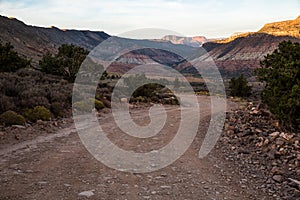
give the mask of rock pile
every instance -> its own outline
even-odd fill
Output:
[[[300,199],[300,133],[295,133],[285,132],[280,127],[278,122],[269,111],[260,107],[260,105],[255,106],[252,102],[249,102],[245,105],[234,111],[227,113],[225,128],[225,132],[222,140],[227,143],[229,147],[236,156],[236,158],[241,158],[242,154],[243,163],[248,165],[252,168],[263,172],[265,181],[264,187],[272,194],[276,194],[285,199]]]

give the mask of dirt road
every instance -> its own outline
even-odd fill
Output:
[[[169,166],[154,172],[144,173],[137,173],[121,172],[107,167],[92,156],[84,147],[76,132],[74,125],[59,132],[20,143],[4,149],[0,150],[0,200],[9,199],[13,200],[24,199],[36,200],[45,199],[129,199],[197,199],[201,200],[226,199],[273,199],[259,189],[259,182],[249,181],[249,177],[241,176],[235,165],[222,155],[222,144],[218,143],[212,152],[203,159],[199,159],[198,154],[210,120],[209,97],[199,97],[199,101],[204,107],[200,112],[201,120],[197,135],[189,149],[177,160]],[[173,138],[178,127],[179,109],[175,106],[166,106],[168,117],[165,131],[149,139],[135,138],[123,134],[116,126],[110,113],[103,115],[99,118],[104,130],[107,130],[109,139],[123,149],[139,152],[145,152],[163,147]],[[131,114],[138,125],[149,123],[147,107],[131,109]],[[229,110],[236,105],[231,102],[227,105]]]

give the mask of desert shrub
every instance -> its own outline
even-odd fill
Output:
[[[2,113],[9,110],[17,110],[17,108],[13,100],[14,99],[13,97],[9,97],[4,95],[1,95],[0,98],[0,113]]]
[[[98,110],[100,110],[104,108],[105,106],[103,102],[99,100],[91,98],[90,100],[93,104],[94,103],[95,108]]]
[[[9,43],[4,44],[4,46],[0,41],[0,72],[14,72],[21,68],[24,68],[30,65],[30,60],[28,60],[19,56],[17,52],[13,50],[14,47]]]
[[[280,43],[278,47],[272,54],[268,54],[261,63],[261,68],[256,70],[259,80],[264,81],[266,85],[261,95],[263,102],[268,105],[271,112],[280,120],[282,124],[291,129],[300,129],[300,43],[293,43],[289,41],[285,41]]]
[[[135,97],[140,97],[138,96],[147,97],[151,98],[154,94],[157,91],[162,89],[164,87],[160,85],[155,83],[148,83],[150,84],[146,84],[140,87],[135,90],[132,96]]]
[[[25,123],[25,118],[21,115],[20,115],[13,111],[7,111],[3,113],[0,116],[0,122],[5,125],[7,126],[14,125],[24,125]]]
[[[136,96],[136,101],[140,102],[144,102],[145,100],[142,96],[138,96],[137,98]]]
[[[60,102],[53,102],[50,107],[50,111],[54,114],[55,117],[62,117],[66,116],[65,111],[66,113],[66,107],[64,103]]]
[[[104,105],[105,107],[110,108],[111,108],[111,104],[110,100],[106,99],[108,98],[102,97],[101,96],[96,94],[96,98],[94,99],[101,101]]]
[[[54,56],[49,52],[47,52],[42,58],[40,62],[39,63],[42,73],[43,72],[50,74],[57,75],[61,75],[60,69],[59,62],[58,58]]]
[[[247,97],[251,95],[251,90],[252,90],[251,86],[248,86],[248,83],[246,79],[243,75],[243,74],[236,78],[232,78],[229,83],[230,92],[232,96],[241,97]]]
[[[21,107],[26,108],[30,108],[38,106],[42,106],[48,108],[50,107],[50,104],[48,100],[45,96],[30,96],[32,97],[22,98],[22,96],[18,102],[18,105]]]
[[[93,105],[90,101],[86,101],[82,100],[84,101],[80,101],[73,103],[73,109],[74,109],[80,112],[89,112],[93,109]]]
[[[38,70],[36,70],[32,68],[22,68],[18,70],[17,70],[15,74],[20,77],[27,77],[32,76],[42,78],[43,74],[43,73]]]
[[[18,113],[22,113],[27,110],[35,107],[36,106],[43,106],[46,108],[55,110],[55,116],[69,116],[72,103],[72,89],[73,85],[67,81],[62,79],[61,77],[45,74],[37,70],[29,69],[21,69],[16,72],[12,73],[13,72],[8,73],[6,72],[0,73],[0,113],[4,112],[8,110],[12,110]],[[59,107],[56,105],[58,104],[62,105]],[[62,110],[56,110],[62,108]],[[52,104],[57,104],[53,106]]]
[[[73,104],[73,108],[74,108],[78,111],[86,112],[90,112],[93,108],[96,108],[98,110],[105,108],[105,106],[102,101],[92,98],[87,99],[89,100],[84,100],[76,102]]]
[[[54,56],[49,53],[49,52],[45,54],[39,63],[41,70],[42,71],[46,73],[51,74],[63,76],[63,77],[71,82],[74,82],[78,71],[81,65],[81,64],[85,59],[89,52],[90,51],[88,51],[81,47],[76,46],[72,44],[62,44],[58,49],[58,53]]]
[[[36,122],[38,120],[49,121],[51,118],[51,113],[48,109],[43,106],[37,106],[32,109],[28,109],[28,110],[24,112],[25,117],[30,121],[32,122]]]

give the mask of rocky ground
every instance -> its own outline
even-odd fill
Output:
[[[51,122],[40,122],[34,126],[2,128],[1,135],[0,158],[0,199],[152,199],[263,199],[299,199],[299,193],[299,148],[298,143],[300,138],[295,134],[282,132],[267,111],[253,104],[236,102],[229,100],[226,124],[224,133],[211,153],[203,159],[198,159],[198,153],[210,120],[209,107],[209,97],[199,97],[199,101],[204,105],[201,111],[201,120],[197,136],[187,152],[179,159],[169,166],[157,171],[143,174],[120,172],[107,167],[95,159],[83,146],[70,119]],[[156,136],[149,140],[144,140],[120,137],[120,132],[115,126],[111,113],[100,113],[99,120],[104,128],[110,130],[109,138],[124,149],[138,148],[142,152],[155,148],[160,148],[169,142],[177,128],[179,107],[173,106],[167,106],[168,122],[164,133]],[[132,116],[139,123],[144,124],[149,122],[147,107],[140,107],[132,110]]]
[[[244,102],[244,104],[240,106],[240,108],[227,113],[227,122],[226,120],[224,135],[221,139],[222,144],[226,146],[227,151],[223,151],[227,158],[235,162],[243,173],[248,176],[252,174],[254,177],[258,175],[252,172],[259,172],[263,181],[261,185],[262,189],[271,195],[278,196],[283,199],[300,199],[300,147],[299,143],[300,139],[300,133],[294,133],[283,131],[279,126],[277,121],[268,110],[262,108],[261,104],[255,104],[251,102]]]
[[[70,118],[62,118],[64,119],[60,119],[49,121],[42,121],[40,120],[33,124],[27,124],[24,126],[19,125],[15,125],[7,127],[2,126],[1,128],[0,126],[0,150],[25,141],[31,140],[39,136],[45,136],[51,134],[53,134],[60,130],[70,126],[73,122],[74,121]]]

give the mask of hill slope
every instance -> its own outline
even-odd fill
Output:
[[[292,27],[298,28],[299,17],[295,20],[264,25],[266,26],[258,33],[242,34],[230,41],[230,40],[223,43],[213,42],[208,42],[203,44],[203,48],[207,51],[214,60],[221,72],[226,77],[230,77],[238,75],[242,73],[246,75],[251,76],[254,69],[260,66],[260,62],[266,54],[273,52],[277,47],[279,43],[285,40],[290,40],[294,42],[300,42],[300,37],[284,36],[278,36],[274,34],[261,33],[264,32],[273,33],[269,27],[281,26],[286,33],[291,33]],[[60,45],[66,43],[71,43],[85,48],[91,50],[101,42],[111,36],[103,32],[91,31],[67,30],[61,30],[55,27],[47,28],[29,26],[18,20],[0,16],[0,39],[4,42],[11,42],[12,44],[19,53],[32,59],[34,65],[37,65],[38,61],[45,52],[49,51],[55,53]],[[165,45],[174,52],[182,51],[189,54],[200,49],[198,48],[180,44],[174,44],[169,41],[127,40],[128,43],[134,42],[143,45],[151,46],[154,49],[148,50],[140,50],[123,55],[113,63],[111,70],[117,73],[123,73],[135,66],[141,64],[156,62],[167,65],[186,73],[194,73],[193,68],[185,62],[182,62],[182,58],[175,54],[166,52],[162,50]]]
[[[83,47],[89,50],[93,48],[101,42],[106,39],[110,36],[104,32],[77,30],[61,30],[55,27],[47,28],[38,27],[32,26],[27,25],[20,21],[14,18],[8,18],[0,15],[0,39],[4,42],[9,42],[15,47],[16,51],[22,55],[32,59],[33,64],[37,64],[37,62],[45,52],[49,51],[54,53],[61,44],[67,43],[72,44]]]
[[[264,26],[264,27],[257,32],[261,33],[265,33],[270,34],[277,36],[287,36],[300,37],[300,16],[294,20],[290,20],[279,22],[269,23],[265,25]]]
[[[300,42],[300,38],[297,38],[289,36],[277,36],[261,33],[257,33],[237,38],[230,42],[221,44],[217,43],[205,43],[203,46],[209,53],[212,57],[220,70],[222,74],[229,76],[229,77],[238,75],[242,73],[249,76],[253,75],[253,69],[260,67],[260,62],[264,57],[266,55],[273,52],[277,47],[279,43],[285,40],[290,40],[294,42]]]

